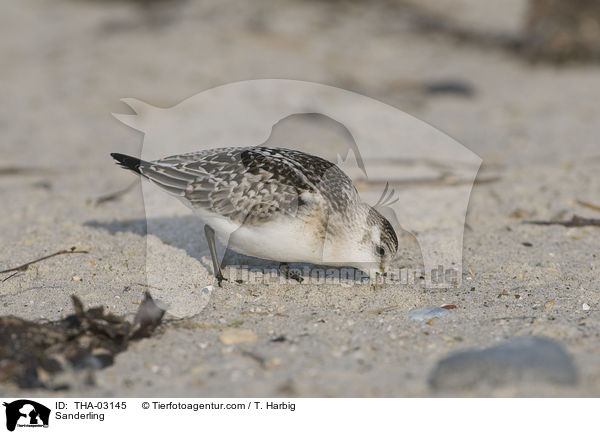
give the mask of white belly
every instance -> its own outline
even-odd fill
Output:
[[[242,226],[232,233],[229,239],[229,246],[232,250],[246,255],[283,262],[299,262],[322,263],[322,241],[314,236],[314,232],[307,225],[300,222],[291,224],[285,220],[269,222],[261,226]]]
[[[230,221],[230,220],[214,214],[196,210],[202,221],[212,227],[220,242],[232,250],[245,255],[282,262],[305,262],[318,264],[323,262],[323,239],[319,237],[317,228],[309,222],[284,216],[258,226],[244,225],[239,225]]]

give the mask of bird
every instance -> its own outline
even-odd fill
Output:
[[[280,263],[280,272],[289,278],[302,281],[302,276],[289,268],[289,263],[305,263],[335,266],[351,266],[365,272],[370,276],[386,272],[397,253],[398,239],[394,229],[388,220],[373,207],[362,201],[350,178],[335,164],[320,157],[291,148],[259,146],[216,148],[166,157],[152,161],[145,161],[125,154],[111,153],[117,164],[147,179],[191,208],[204,225],[204,232],[211,255],[214,276],[220,286],[224,278],[216,252],[215,236],[230,249],[239,253]],[[381,198],[387,194],[387,186]]]

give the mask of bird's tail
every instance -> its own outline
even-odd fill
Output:
[[[111,155],[121,167],[132,171],[153,182],[166,191],[176,196],[183,197],[188,186],[197,176],[190,174],[159,163],[160,162],[148,162],[135,157],[117,153],[111,153]]]
[[[118,165],[126,169],[128,169],[138,174],[142,175],[140,170],[140,166],[146,162],[138,158],[118,153],[111,153],[110,155],[117,161]]]

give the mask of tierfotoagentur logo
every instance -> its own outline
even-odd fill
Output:
[[[6,421],[6,428],[10,431],[14,431],[16,427],[25,428],[48,427],[51,410],[45,406],[34,401],[25,399],[21,399],[8,403],[2,403],[5,407]]]
[[[310,82],[272,79],[237,82],[206,90],[170,108],[159,108],[135,99],[123,99],[136,114],[115,114],[116,119],[145,134],[141,156],[112,153],[119,164],[151,182],[142,182],[148,234],[146,264],[148,285],[168,289],[160,294],[177,316],[198,314],[198,298],[208,303],[211,288],[198,285],[208,281],[195,258],[211,258],[204,266],[220,285],[225,280],[241,282],[278,278],[293,284],[335,283],[356,284],[364,281],[402,285],[421,284],[431,288],[455,286],[461,284],[463,231],[471,189],[482,159],[442,132],[396,108],[354,92]],[[189,265],[189,274],[169,274],[169,262],[176,256]],[[438,187],[426,189],[417,187],[428,180],[438,181]],[[416,240],[417,254],[407,251],[410,240]],[[419,261],[408,262],[408,256],[419,256]]]

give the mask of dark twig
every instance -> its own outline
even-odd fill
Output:
[[[265,358],[251,351],[243,350],[241,350],[241,354],[250,358],[257,362],[261,367],[261,368],[265,368],[266,366],[266,362]]]
[[[581,206],[583,206],[596,211],[600,211],[600,206],[587,202],[580,200],[576,200],[576,203]]]
[[[575,227],[592,226],[596,226],[600,227],[600,219],[594,219],[586,218],[575,215],[570,220],[560,221],[554,221],[550,220],[548,221],[542,220],[526,221],[522,222],[526,224],[543,225],[561,225],[565,227]]]
[[[0,176],[28,175],[31,174],[46,174],[53,173],[53,170],[47,168],[37,167],[14,167],[10,166],[8,167],[0,167]]]
[[[130,185],[125,188],[112,193],[101,196],[96,199],[94,203],[97,206],[103,203],[111,201],[116,200],[122,196],[127,193],[137,184],[137,180],[133,182]]]
[[[21,271],[16,271],[12,274],[11,274],[2,280],[2,282],[4,282],[8,280],[18,274]]]
[[[0,274],[4,273],[26,271],[30,265],[32,265],[36,263],[56,256],[65,254],[88,253],[87,251],[80,250],[76,250],[76,247],[73,247],[69,250],[62,250],[26,263],[15,267],[3,270],[0,270]],[[14,274],[5,279],[6,280],[14,275]]]

